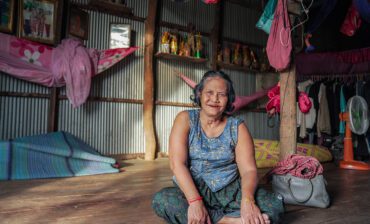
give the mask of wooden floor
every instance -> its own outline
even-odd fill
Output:
[[[123,223],[127,224],[164,223],[161,219],[156,217],[151,208],[151,196],[162,187],[171,186],[171,176],[167,159],[160,159],[153,162],[138,160],[129,160],[124,162],[125,172],[115,174],[68,178],[18,181],[0,181],[0,224],[9,223],[13,224],[24,223],[102,223],[106,224]],[[328,182],[328,191],[332,198],[332,204],[330,208],[324,209],[295,206],[287,206],[286,212],[283,223],[311,224],[322,223],[351,223],[370,224],[370,172],[362,171],[340,170],[332,164],[325,164],[325,175]],[[260,170],[259,175],[263,174],[266,170]]]

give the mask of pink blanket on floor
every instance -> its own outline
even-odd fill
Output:
[[[7,73],[21,79],[43,85],[49,87],[60,87],[66,85],[67,96],[73,107],[77,107],[85,102],[89,94],[92,77],[106,70],[139,48],[137,47],[112,49],[104,50],[88,49],[83,46],[82,42],[77,39],[66,39],[59,45],[55,48],[38,43],[22,39],[6,34],[0,33],[0,71]]]

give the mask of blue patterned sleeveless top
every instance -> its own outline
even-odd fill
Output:
[[[190,130],[188,142],[189,152],[189,168],[192,176],[195,180],[201,178],[213,192],[215,192],[223,188],[237,178],[239,174],[235,160],[235,148],[238,138],[238,126],[243,122],[240,118],[230,117],[227,118],[227,123],[222,133],[218,137],[212,138],[208,138],[201,127],[199,116],[200,110],[196,109],[197,110],[188,110],[190,121]]]

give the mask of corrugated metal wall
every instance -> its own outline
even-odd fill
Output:
[[[183,4],[175,2],[171,0],[162,0],[163,4],[161,16],[161,21],[169,22],[180,25],[186,26],[190,23],[192,23],[197,31],[209,32],[213,25],[213,21],[215,12],[215,6],[213,5],[200,4],[199,0],[191,0]]]
[[[7,139],[20,137],[28,135],[47,133],[47,115],[49,103],[49,100],[45,98],[35,98],[13,97],[0,96],[0,139]],[[0,92],[17,92],[28,93],[43,94],[47,95],[50,91],[48,88],[44,87],[24,81],[16,79],[4,73],[0,73]]]
[[[144,148],[143,125],[142,116],[143,112],[141,104],[136,104],[112,102],[89,102],[77,109],[73,109],[65,99],[59,106],[59,113],[58,128],[71,133],[81,138],[104,154],[123,154],[142,153],[146,150]],[[105,49],[109,48],[109,31],[110,23],[122,23],[131,25],[131,45],[140,47],[134,54],[126,58],[113,67],[93,79],[90,95],[96,97],[124,99],[143,99],[144,85],[144,34],[145,30],[144,23],[104,13],[88,10],[90,17],[90,23],[89,38],[85,43],[87,47],[101,49]],[[143,0],[137,1],[134,0],[126,2],[129,7],[133,7],[133,11],[136,16],[146,16],[148,4],[148,0]],[[73,1],[77,3],[83,4],[87,1]],[[62,88],[61,94],[65,95],[65,88]]]
[[[61,100],[59,104],[58,119],[58,129],[72,133],[96,148],[103,154],[120,154],[145,153],[142,119],[143,109],[141,104],[90,101],[77,109],[73,109],[67,100]],[[90,15],[90,23],[89,38],[85,43],[87,47],[102,49],[108,48],[109,38],[109,26],[110,22],[130,24],[132,31],[132,39],[131,44],[141,47],[140,49],[114,67],[92,80],[91,95],[95,97],[143,100],[144,84],[144,22],[137,21],[94,11],[87,11]],[[0,96],[0,139],[14,138],[26,135],[46,133],[47,127],[47,114],[49,102],[48,98],[5,97]],[[156,93],[156,100],[160,102],[191,103],[189,98],[193,90],[174,74],[175,69],[182,72],[195,81],[199,81],[204,73],[211,68],[209,63],[195,64],[188,62],[166,60],[155,58],[156,67],[155,76],[157,88]],[[210,33],[214,23],[215,7],[193,0],[183,4],[175,3],[170,0],[163,0],[160,20],[184,26],[191,22],[199,31]],[[225,2],[223,36],[248,42],[264,45],[266,37],[254,28],[254,24],[249,21],[257,21],[259,13],[247,8]],[[155,110],[155,119],[159,146],[161,152],[167,152],[168,146],[168,138],[173,121],[177,113],[188,108],[182,107],[158,105]],[[266,125],[260,126],[268,122],[265,113],[243,113],[237,114],[245,120],[253,136],[257,138],[277,139],[278,128],[268,129]],[[11,92],[49,94],[50,90],[44,87],[15,79],[5,74],[0,74],[0,92]],[[249,95],[255,91],[255,75],[231,70],[225,70],[234,82],[237,95]],[[147,17],[148,0],[127,0],[128,6],[133,8],[134,16]],[[208,37],[202,37],[207,59],[212,56],[211,42]],[[90,0],[72,0],[71,2],[81,4],[87,4]],[[158,39],[162,32],[169,29],[161,27],[158,33]],[[234,26],[241,21],[246,21],[244,26]],[[65,96],[65,88],[62,88],[60,94]]]
[[[175,70],[179,71],[198,83],[204,73],[211,68],[209,63],[203,64],[196,64],[187,62],[183,62],[157,59],[157,81],[158,89],[157,97],[159,101],[187,103],[191,103],[190,98],[192,91],[182,80],[175,75]],[[249,21],[257,21],[260,14],[248,8],[225,2],[223,36],[226,37],[260,45],[265,45],[267,37],[263,32],[256,31],[253,24]],[[183,4],[175,3],[169,0],[164,0],[162,20],[185,26],[190,22],[196,25],[196,29],[209,34],[214,24],[214,7],[209,7],[205,4],[195,4],[197,1],[191,1]],[[167,106],[160,106],[156,108],[156,124],[158,140],[161,152],[168,152],[168,139],[173,121],[177,113],[186,108]],[[253,137],[269,139],[278,139],[278,128],[267,128],[267,117],[265,113],[242,112],[237,115],[244,119]],[[249,95],[255,92],[255,74],[236,71],[234,70],[223,70],[229,75],[234,84],[235,90],[238,95]],[[203,42],[207,51],[208,58],[212,55],[211,48],[211,42],[208,37],[203,37]],[[159,34],[169,30],[165,28],[161,28]],[[200,11],[201,13],[193,14]]]
[[[12,97],[8,97],[2,96],[0,99],[0,133],[1,139],[10,139],[25,136],[37,134],[42,134],[47,132],[47,115],[49,103],[48,99],[36,98]]]
[[[251,8],[242,7],[241,5],[235,4],[225,1],[224,8],[223,28],[222,29],[223,33],[223,37],[233,38],[241,41],[248,42],[261,45],[261,46],[265,46],[267,41],[267,35],[262,31],[255,28],[255,24],[256,24],[261,14],[261,12]]]
[[[79,137],[96,148],[101,152],[105,154],[142,153],[144,149],[143,143],[144,141],[142,115],[142,105],[136,104],[132,104],[105,102],[87,102],[82,107],[75,109],[71,109],[71,107],[67,101],[62,101],[60,107],[58,124],[59,122],[59,129],[67,131]]]

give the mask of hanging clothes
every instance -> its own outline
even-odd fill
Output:
[[[346,112],[346,101],[344,95],[343,85],[341,86],[340,99],[340,112],[342,113]],[[340,122],[339,131],[340,134],[344,134],[345,132],[345,122],[341,120]]]
[[[321,137],[321,133],[331,134],[330,115],[329,111],[327,98],[326,93],[326,86],[323,84],[325,83],[321,83],[318,96],[319,103],[319,107],[317,121],[317,136],[320,137]]]
[[[268,34],[270,33],[270,31],[272,23],[274,17],[274,13],[276,8],[277,0],[269,0],[265,7],[265,8],[261,16],[256,25],[257,28],[262,30]]]
[[[299,135],[297,135],[301,138],[305,138],[307,134],[306,129],[306,119],[311,120],[315,120],[316,111],[314,107],[310,107],[312,108],[306,114],[302,113],[298,106],[297,107],[297,127],[299,127]],[[311,80],[306,80],[306,81],[298,83],[298,87],[297,87],[299,92],[303,92],[307,93],[307,87],[313,84],[313,81]],[[313,102],[313,100],[314,99],[310,98],[311,102]],[[311,122],[312,124],[313,126],[313,122]]]
[[[332,81],[327,81],[329,82],[325,82],[326,86],[326,97],[328,102],[328,106],[330,117],[331,134],[334,135],[336,134],[338,129],[339,123],[339,111],[340,110],[336,109],[336,104],[335,89],[336,83]],[[338,122],[336,125],[336,120],[338,120]]]

